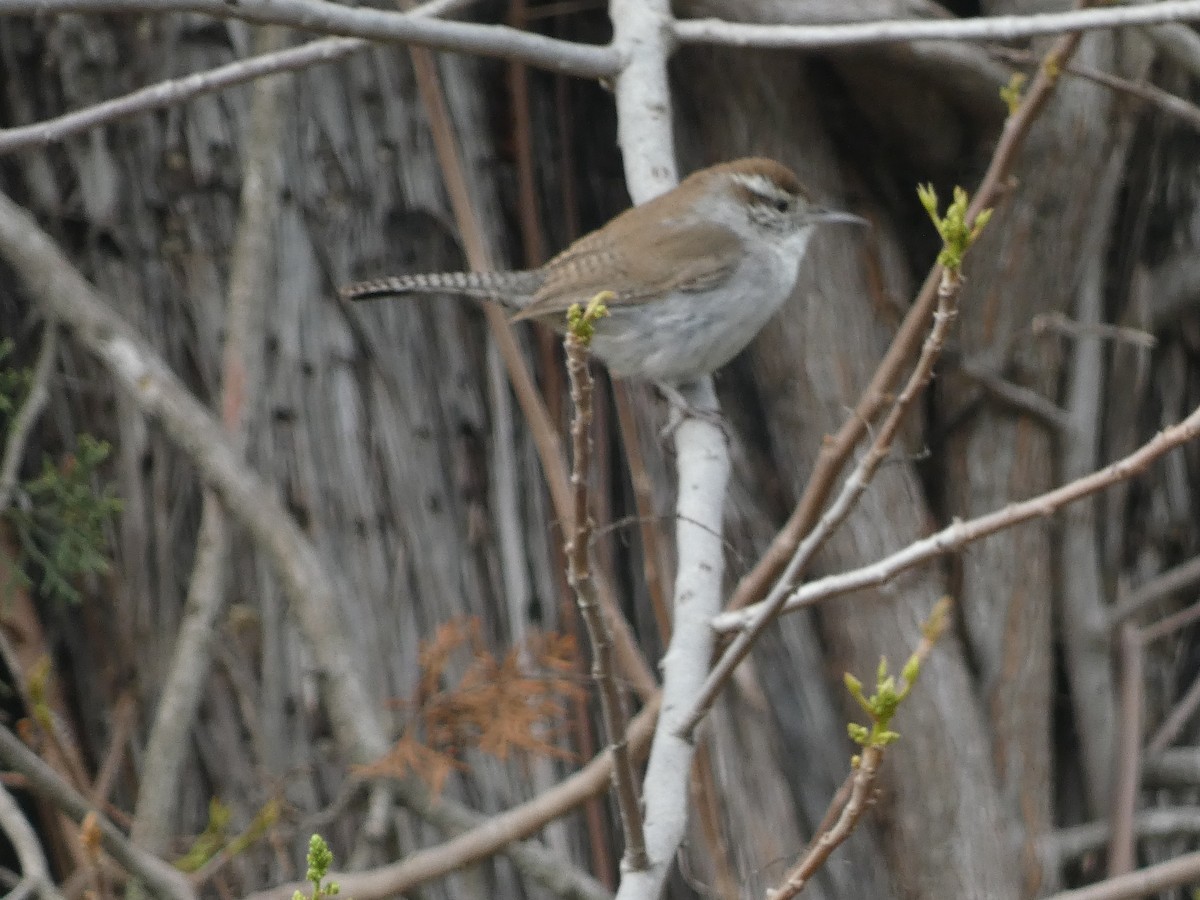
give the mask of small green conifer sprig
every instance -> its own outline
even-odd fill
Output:
[[[318,834],[313,834],[310,839],[307,857],[307,869],[306,878],[313,886],[312,898],[307,898],[299,889],[293,893],[293,900],[319,900],[337,895],[341,889],[337,882],[325,882],[324,880],[333,862],[333,854],[325,840]]]

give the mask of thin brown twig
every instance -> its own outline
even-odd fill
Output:
[[[134,846],[124,834],[106,818],[97,814],[88,800],[23,743],[9,728],[0,727],[0,759],[9,767],[24,774],[32,791],[49,800],[65,812],[76,822],[81,822],[85,816],[92,815],[99,831],[104,849],[129,872],[139,876],[156,895],[176,900],[194,900],[195,896],[185,876],[169,864]]]
[[[196,97],[216,92],[274,73],[297,70],[336,61],[375,45],[364,39],[339,37],[319,39],[300,46],[262,54],[202,72],[160,82],[112,99],[32,124],[0,129],[0,154],[44,146],[78,133],[152,110],[176,106]]]
[[[49,382],[57,356],[57,339],[58,325],[56,317],[50,316],[45,323],[40,348],[33,369],[28,392],[18,411],[9,425],[0,466],[0,516],[7,510],[16,487],[21,464],[25,454],[26,444],[33,427],[49,400]]]
[[[824,442],[804,491],[789,519],[753,569],[739,581],[728,608],[735,610],[749,605],[763,596],[792,556],[804,535],[814,526],[837,477],[868,428],[890,399],[890,392],[908,360],[918,347],[937,302],[940,266],[930,271],[917,297],[851,415],[833,437]],[[1057,71],[1074,53],[1081,35],[1074,33],[1057,39],[1017,109],[1008,117],[986,173],[973,196],[967,217],[970,222],[982,209],[995,206],[1024,139],[1057,84]]]
[[[1109,616],[1110,626],[1115,627],[1147,606],[1167,598],[1184,590],[1190,589],[1200,582],[1200,555],[1156,576],[1130,593],[1114,606]]]
[[[589,505],[589,482],[592,452],[591,438],[593,383],[589,369],[587,341],[578,331],[592,326],[587,322],[569,330],[564,342],[573,412],[571,426],[573,507],[574,517],[565,551],[568,565],[568,581],[574,592],[592,649],[592,675],[597,686],[606,734],[614,760],[613,779],[625,841],[623,867],[627,870],[642,870],[648,863],[640,803],[629,753],[625,713],[613,674],[612,640],[600,608],[590,563],[592,522]]]
[[[1154,85],[1135,82],[1073,61],[1065,66],[1063,71],[1120,93],[1126,94],[1153,106],[1162,112],[1186,124],[1194,130],[1200,130],[1200,107]],[[999,47],[990,47],[987,52],[994,57],[1021,65],[1036,64],[1038,60],[1033,54],[1013,48]]]
[[[1152,757],[1162,753],[1178,736],[1200,706],[1200,677],[1197,677],[1167,716],[1146,745],[1145,754]]]
[[[419,90],[429,115],[430,126],[457,226],[462,237],[468,263],[473,270],[486,271],[492,268],[479,220],[473,205],[456,139],[431,52],[415,47],[411,53]],[[484,303],[483,309],[492,335],[502,356],[516,395],[533,437],[556,514],[561,522],[572,522],[572,511],[566,464],[561,441],[539,393],[504,312],[496,304]],[[657,681],[620,610],[611,581],[602,572],[595,572],[597,591],[612,633],[620,671],[644,700],[657,691]]]
[[[1115,737],[1117,744],[1115,749],[1116,769],[1113,792],[1112,825],[1108,849],[1108,876],[1113,877],[1131,871],[1135,865],[1134,821],[1141,765],[1141,732],[1144,695],[1144,644],[1136,626],[1126,624],[1122,629],[1120,639],[1121,675],[1118,725]]]
[[[767,892],[767,900],[788,900],[801,892],[817,871],[823,866],[837,846],[845,842],[873,800],[874,784],[884,753],[884,742],[867,744],[844,783],[835,793],[811,844],[798,862],[784,877],[779,887]],[[919,667],[928,657],[944,629],[950,606],[949,598],[945,598],[936,605],[913,656]],[[902,697],[911,686],[902,678],[896,688]]]
[[[1182,628],[1200,619],[1200,602],[1198,602],[1141,629],[1141,635],[1143,643],[1147,644],[1172,634]]]
[[[1200,876],[1200,852],[1193,852],[1162,863],[1131,872],[1087,887],[1063,892],[1052,895],[1044,900],[1137,900],[1197,880]]]
[[[589,799],[601,795],[611,787],[612,755],[606,751],[595,758],[583,768],[533,799],[490,817],[476,827],[460,834],[439,845],[411,853],[402,860],[373,870],[335,874],[343,895],[368,900],[409,893],[422,884],[477,863],[501,851],[508,845],[538,832],[549,822],[571,811]],[[642,760],[648,751],[659,712],[659,698],[655,695],[631,721],[628,730],[629,747],[632,758]],[[290,900],[295,890],[304,888],[306,883],[291,883],[250,895],[246,900]]]
[[[908,411],[932,379],[933,371],[957,314],[957,303],[962,287],[961,273],[942,267],[933,327],[925,340],[920,357],[904,388],[896,398],[887,417],[877,431],[869,449],[844,483],[840,493],[813,529],[800,544],[769,596],[756,607],[756,615],[727,648],[709,675],[700,693],[680,727],[680,735],[690,736],[716,698],[717,694],[767,626],[777,618],[788,598],[791,585],[825,541],[850,514],[881,464],[891,452],[892,443]]]

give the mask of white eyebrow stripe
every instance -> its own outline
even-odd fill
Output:
[[[782,188],[773,180],[758,174],[735,173],[732,178],[741,184],[750,192],[760,197],[768,199],[791,198],[791,194]]]

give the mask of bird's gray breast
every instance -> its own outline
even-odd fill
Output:
[[[726,280],[706,290],[670,293],[660,301],[613,309],[609,318],[599,323],[592,344],[593,352],[605,362],[613,375],[678,384],[717,370],[743,349],[757,334],[788,297],[794,286],[804,245],[793,240],[792,246],[764,243],[748,254]]]

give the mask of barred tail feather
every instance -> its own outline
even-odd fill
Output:
[[[346,285],[338,292],[343,300],[356,301],[403,295],[448,293],[479,299],[504,300],[510,305],[522,305],[521,299],[532,295],[540,285],[543,276],[536,271],[483,273],[464,272],[446,273],[421,273],[391,276]]]

